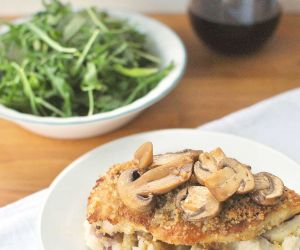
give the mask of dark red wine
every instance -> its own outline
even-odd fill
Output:
[[[193,13],[193,11],[189,11],[190,19],[193,27],[196,32],[203,41],[211,48],[220,52],[227,54],[244,54],[256,51],[257,50],[262,47],[265,42],[271,37],[279,22],[281,16],[280,12],[271,18],[250,25],[236,24],[227,24],[210,21],[203,18]]]

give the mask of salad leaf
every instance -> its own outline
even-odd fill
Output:
[[[8,26],[8,32],[0,34],[0,103],[15,110],[40,116],[62,117],[83,116],[109,111],[128,104],[145,95],[150,91],[165,77],[169,74],[173,67],[172,63],[163,68],[159,58],[151,52],[147,46],[147,36],[139,31],[125,20],[113,18],[108,13],[100,11],[94,8],[89,8],[74,12],[69,4],[64,4],[57,0],[43,1],[45,9],[33,15],[31,19],[25,22],[17,24],[2,24]]]

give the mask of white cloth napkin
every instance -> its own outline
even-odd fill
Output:
[[[40,208],[47,194],[47,188],[31,195],[12,204],[6,206],[0,209],[0,250],[39,250],[39,243],[37,235],[37,224],[39,213]]]
[[[205,130],[216,131],[234,134],[252,139],[271,146],[283,152],[300,163],[300,89],[296,89],[271,98],[252,106],[200,127],[199,128]],[[40,207],[47,194],[47,190],[43,190],[5,207],[0,209],[0,250],[39,250],[37,232],[37,221]]]
[[[300,88],[286,92],[234,113],[200,127],[201,129],[206,130],[228,133],[233,134],[253,140],[270,146],[284,153],[291,158],[300,163]]]

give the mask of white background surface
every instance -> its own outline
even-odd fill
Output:
[[[81,6],[92,5],[102,7],[124,8],[146,12],[181,12],[185,11],[187,3],[190,1],[188,0],[68,0],[76,6]],[[0,16],[17,15],[22,15],[30,13],[39,10],[41,7],[41,0],[0,0]],[[300,12],[300,0],[280,0],[285,10],[293,12]]]

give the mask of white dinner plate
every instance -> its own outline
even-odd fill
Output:
[[[112,164],[130,160],[138,146],[147,141],[152,141],[154,146],[154,153],[160,153],[181,150],[187,148],[209,150],[219,146],[224,150],[227,155],[236,158],[242,162],[251,165],[254,172],[263,171],[268,171],[280,177],[288,187],[300,193],[299,179],[297,174],[300,169],[299,165],[284,155],[268,147],[249,140],[230,135],[189,129],[172,129],[143,133],[119,139],[101,146],[91,151],[78,159],[68,166],[55,180],[51,185],[49,194],[43,207],[39,223],[40,239],[42,246],[44,250],[86,250],[84,238],[83,223],[85,219],[85,212],[87,200],[89,193],[99,176],[104,174],[105,172]]]

